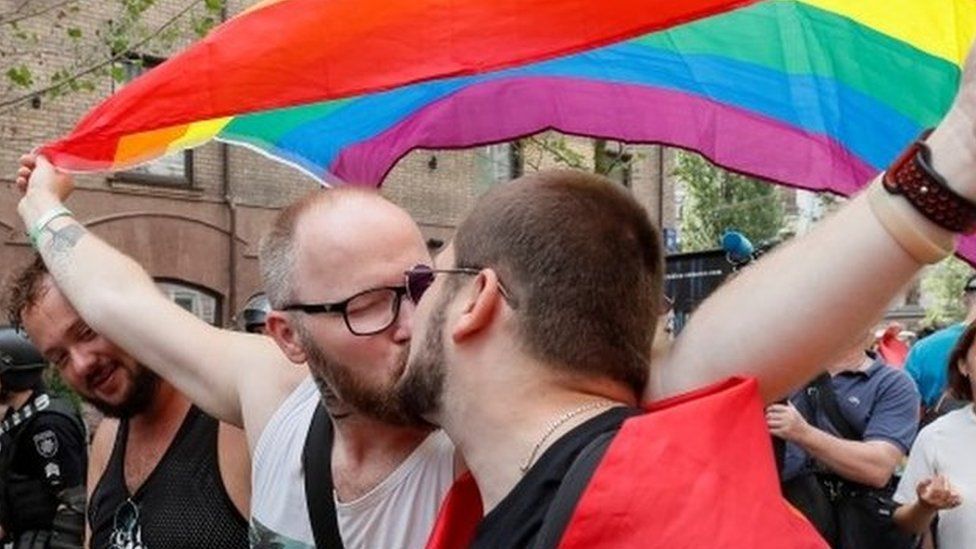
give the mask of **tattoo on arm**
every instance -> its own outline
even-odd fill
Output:
[[[79,224],[71,224],[56,230],[46,229],[52,236],[48,244],[51,250],[55,254],[61,254],[73,248],[82,237],[86,234],[86,230]]]

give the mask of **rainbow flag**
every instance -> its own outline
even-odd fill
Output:
[[[74,171],[121,170],[213,139],[248,146],[297,167],[323,182],[379,185],[394,162],[414,148],[460,148],[508,140],[547,129],[637,143],[663,143],[700,151],[722,166],[792,186],[850,194],[891,161],[903,147],[945,113],[959,84],[962,62],[976,32],[976,0],[572,0],[266,0],[219,27],[206,38],[131,83],[92,110],[68,136],[41,149],[61,168]],[[976,246],[967,246],[967,256],[976,258]]]

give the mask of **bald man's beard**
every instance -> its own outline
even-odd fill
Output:
[[[407,349],[400,355],[394,375],[385,383],[379,386],[370,385],[357,376],[352,368],[328,356],[324,349],[316,343],[299,322],[295,329],[305,353],[310,371],[320,390],[323,402],[333,417],[340,419],[349,415],[358,413],[386,423],[408,427],[426,426],[425,422],[412,421],[400,408],[394,396],[394,386],[402,371],[407,359]]]

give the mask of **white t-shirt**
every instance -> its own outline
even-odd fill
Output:
[[[424,547],[434,523],[439,506],[454,480],[454,447],[443,431],[436,431],[427,437],[395,471],[368,493],[356,500],[336,504],[340,534],[347,549],[399,548],[408,549]],[[314,548],[314,539],[306,504],[302,456],[307,433],[320,396],[314,380],[310,376],[283,402],[261,434],[253,455],[252,485],[251,547],[280,547],[284,549]]]
[[[900,504],[914,503],[917,498],[916,486],[920,481],[938,474],[944,475],[962,497],[962,504],[957,508],[939,512],[938,532],[940,549],[976,549],[976,457],[976,416],[971,405],[943,416],[926,427],[920,432],[910,452],[906,468],[893,499]]]

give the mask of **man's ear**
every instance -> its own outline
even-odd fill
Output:
[[[307,360],[305,351],[299,340],[298,335],[287,313],[275,310],[269,312],[266,318],[266,330],[268,335],[273,338],[276,343],[288,359],[296,364],[304,364]]]
[[[459,317],[452,330],[452,337],[455,342],[461,341],[475,335],[488,328],[495,319],[504,299],[497,274],[493,269],[484,269],[476,276],[474,286],[466,293],[462,291],[460,299],[466,299]]]

